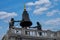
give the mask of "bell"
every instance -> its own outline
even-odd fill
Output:
[[[33,24],[32,23],[30,20],[29,15],[26,10],[26,9],[25,7],[22,15],[22,22],[21,20],[20,26],[25,27],[29,27]]]

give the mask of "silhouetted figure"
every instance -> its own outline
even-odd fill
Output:
[[[37,22],[37,26],[36,26],[38,30],[42,30],[41,26],[39,22]]]
[[[38,22],[37,21],[37,26],[33,27],[29,27],[32,28],[37,28],[37,30],[41,31],[42,30],[41,26],[42,27],[40,23]],[[38,32],[40,36],[41,34],[42,36],[42,32]]]
[[[14,25],[14,18],[11,18],[11,21],[9,23],[9,28],[12,28]]]
[[[37,23],[37,27],[36,25],[38,31],[39,29],[41,31],[42,30],[41,25],[38,21]],[[42,32],[38,32],[40,36],[41,34],[42,36]]]

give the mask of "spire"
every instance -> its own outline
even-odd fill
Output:
[[[26,5],[24,3],[24,11],[26,11]]]

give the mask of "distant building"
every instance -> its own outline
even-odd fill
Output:
[[[9,24],[9,29],[2,39],[3,40],[60,40],[60,31],[55,32],[48,30],[42,30],[41,25],[40,26],[39,22],[37,22],[37,26],[34,27],[29,27],[33,24],[32,23],[29,18],[29,16],[27,12],[25,7],[24,6],[24,11],[22,16],[22,20],[20,21],[16,21],[12,18]],[[21,28],[18,28],[14,27],[14,22],[20,22],[20,24]],[[34,28],[37,28],[35,31]],[[29,29],[27,29],[28,27]],[[29,28],[33,28],[31,29]],[[39,28],[40,28],[40,29],[39,30]],[[38,30],[37,31],[37,29],[38,29]]]

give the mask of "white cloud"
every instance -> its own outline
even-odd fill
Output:
[[[9,12],[0,11],[0,19],[5,19],[5,18],[17,16],[18,15],[14,12],[9,13]]]
[[[46,4],[50,3],[50,1],[48,0],[37,0],[39,1],[31,2],[27,3],[26,5],[30,6],[35,5],[39,5],[47,3]]]
[[[57,19],[52,19],[45,22],[46,25],[58,26],[60,25],[60,18],[55,18]]]
[[[27,11],[33,10],[29,7],[28,6]]]
[[[43,14],[41,13],[47,10],[48,10],[48,9],[51,4],[52,3],[48,0],[37,0],[39,1],[31,2],[30,2],[25,5],[31,6],[35,6],[35,11],[34,9],[33,13],[38,14]],[[45,6],[40,6],[43,5]]]
[[[34,10],[33,13],[38,14],[42,14],[42,12],[47,10],[49,8],[44,7],[40,7],[42,8],[36,9]]]
[[[37,14],[41,14],[46,11],[47,11],[52,8],[56,6],[57,6],[59,0],[52,0],[54,1],[46,0],[38,0],[34,2],[29,2],[25,4],[28,6],[35,6],[34,9],[33,13]],[[53,11],[53,13],[48,12],[47,16],[49,16],[55,14],[55,11]],[[57,13],[57,12],[56,11],[56,13]]]
[[[53,16],[55,14],[60,14],[60,11],[58,10],[52,10],[52,11],[47,13],[47,16]]]
[[[42,23],[45,25],[43,29],[56,31],[60,30],[60,18],[54,18],[56,19],[51,19],[44,22]]]
[[[32,2],[30,2],[25,5],[31,6],[35,4]]]

